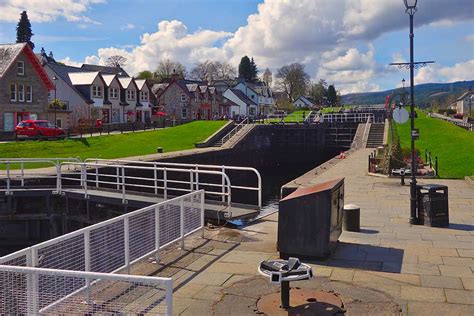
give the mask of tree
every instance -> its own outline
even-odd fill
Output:
[[[158,66],[156,70],[155,71],[155,77],[161,80],[170,78],[174,75],[177,75],[179,79],[184,79],[186,76],[186,67],[179,62],[168,59],[167,59],[160,61]]]
[[[16,30],[17,30],[17,36],[16,43],[28,43],[33,51],[35,44],[31,41],[31,37],[35,34],[32,33],[31,24],[28,17],[27,12],[28,11],[23,11],[21,14],[19,22],[18,22]]]
[[[291,103],[298,97],[306,93],[307,86],[309,82],[309,75],[305,72],[304,65],[297,63],[292,64],[283,66],[278,71],[276,76],[277,80],[276,85],[279,90],[286,93]]]
[[[251,59],[250,66],[251,64],[251,77],[250,81],[255,81],[258,77],[258,72],[259,72],[254,60],[253,56]]]
[[[106,63],[107,66],[112,67],[120,68],[126,65],[127,59],[124,57],[120,55],[114,55],[107,58]]]
[[[139,72],[137,76],[138,79],[152,79],[154,76],[152,72],[147,70],[146,70]]]
[[[229,81],[233,79],[236,73],[234,68],[230,64],[226,62],[213,61],[205,60],[207,61],[197,63],[190,73],[190,77],[196,80],[212,82],[212,81],[219,80]]]
[[[232,65],[227,62],[215,62],[216,74],[217,75],[216,80],[230,81],[234,79],[236,76],[236,70]]]
[[[317,83],[314,82],[310,84],[309,91],[309,96],[315,100],[319,105],[324,105],[324,98],[326,97],[327,93],[327,83],[324,79],[320,79]]]
[[[267,67],[264,73],[263,72],[262,80],[266,85],[266,86],[270,87],[272,85],[272,81],[273,77],[272,73]]]
[[[327,90],[327,94],[328,102],[331,106],[333,106],[337,105],[337,93],[335,89],[334,85],[329,85]]]
[[[238,72],[239,78],[243,78],[248,81],[252,81],[252,73],[253,73],[252,69],[252,65],[249,57],[248,56],[244,56],[241,60],[238,68]]]

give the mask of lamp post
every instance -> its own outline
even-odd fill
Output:
[[[58,78],[55,76],[54,75],[52,79],[54,82],[54,99],[53,103],[54,113],[54,124],[56,127],[57,121],[57,116],[56,118],[57,108],[57,100],[56,102],[57,94],[57,82]]]

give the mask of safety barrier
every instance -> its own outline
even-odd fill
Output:
[[[374,121],[374,114],[372,113],[336,113],[334,114],[323,114],[321,118],[322,123],[323,122],[358,122],[362,123],[368,121],[369,117],[372,122]]]
[[[200,230],[204,233],[204,190],[199,190],[140,209],[64,235],[0,258],[0,286],[3,290],[0,299],[1,306],[6,309],[4,313],[0,308],[0,314],[17,314],[16,311],[25,311],[33,315],[71,299],[76,299],[78,294],[85,295],[89,299],[84,301],[95,305],[94,294],[98,286],[105,288],[101,283],[102,277],[79,272],[93,272],[111,274],[121,272],[130,273],[131,265],[147,257],[154,256],[158,260],[160,250],[179,241],[183,249],[186,237]],[[23,270],[14,271],[3,266],[29,267],[56,270],[51,273],[60,279],[41,277],[42,270],[32,271]],[[166,303],[171,301],[169,288],[166,292]],[[75,272],[79,281],[72,282]],[[67,270],[72,272],[66,276],[62,270]],[[123,298],[118,297],[117,304],[121,304]],[[8,273],[18,273],[13,275]]]

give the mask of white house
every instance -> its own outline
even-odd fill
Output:
[[[303,96],[299,96],[293,103],[293,105],[297,108],[306,108],[304,107],[311,108],[316,106],[315,102],[311,99],[311,98]]]
[[[152,106],[151,101],[151,89],[147,84],[145,79],[135,79],[136,84],[139,92],[139,104],[136,106],[141,105],[141,109],[137,109],[137,120],[148,123],[151,122],[151,110]]]
[[[105,82],[106,86],[106,91],[105,95],[107,100],[107,105],[103,110],[103,115],[102,119],[104,123],[123,123],[123,108],[124,104],[121,103],[120,92],[121,94],[122,87],[118,79],[117,75],[113,74],[104,74],[102,76]]]
[[[138,99],[137,91],[139,90],[136,84],[134,79],[130,77],[120,77],[118,78],[123,89],[122,90],[124,99],[122,99],[126,104],[124,108],[124,112],[123,114],[124,118],[124,122],[134,122],[138,120],[141,121],[141,110],[137,111]],[[140,116],[140,118],[137,117]]]
[[[474,100],[472,100],[473,96],[473,92],[472,91],[468,91],[464,93],[460,96],[460,97],[456,99],[455,103],[455,107],[456,111],[458,114],[469,115],[469,111],[474,109],[473,104]]]
[[[247,97],[241,90],[234,88],[228,88],[223,94],[224,98],[228,99],[231,104],[229,108],[229,114],[231,117],[242,116],[256,117],[258,113],[258,106],[256,102]]]
[[[257,115],[264,114],[262,115],[270,114],[273,110],[275,106],[275,102],[273,98],[273,94],[270,88],[265,85],[266,84],[261,82],[255,83],[250,83],[243,80],[239,80],[237,84],[233,88],[241,91],[251,100],[257,104]]]

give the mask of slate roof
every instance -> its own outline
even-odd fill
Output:
[[[129,76],[123,68],[119,67],[114,67],[97,65],[87,64],[83,64],[81,68],[82,69],[86,71],[97,71],[108,74],[116,74],[120,77],[129,77]]]
[[[21,52],[26,44],[24,43],[19,43],[17,44],[1,44],[0,47],[0,78],[6,73],[10,66]]]
[[[230,89],[237,97],[245,103],[249,105],[257,105],[254,101],[247,97],[243,92],[238,89],[231,88],[233,89]]]
[[[461,95],[461,96],[456,99],[456,101],[462,101],[470,92],[471,91],[466,91],[466,92]],[[472,92],[471,93],[472,95]]]
[[[99,74],[99,72],[75,72],[73,73],[69,73],[69,77],[72,84],[75,85],[91,85],[95,79]]]
[[[159,84],[154,84],[152,87],[152,91],[155,95],[159,90],[163,90],[167,88],[166,87],[170,84],[166,83],[161,83]]]

